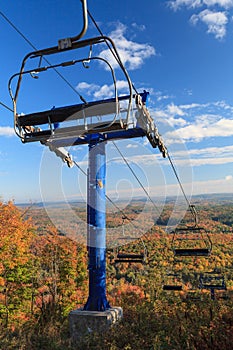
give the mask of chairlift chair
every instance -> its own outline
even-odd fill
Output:
[[[13,101],[15,129],[18,136],[25,142],[44,141],[50,138],[55,140],[68,139],[76,137],[86,133],[91,133],[113,131],[128,127],[133,99],[131,82],[127,74],[125,75],[129,86],[129,94],[124,96],[118,97],[116,86],[116,78],[113,69],[107,60],[99,57],[93,57],[89,60],[100,60],[107,64],[112,74],[113,84],[115,87],[115,96],[110,99],[82,103],[74,105],[54,108],[43,111],[22,115],[18,113],[17,108],[18,97],[21,84],[22,77],[27,74],[37,73],[41,73],[51,69],[57,69],[57,67],[67,67],[79,63],[83,63],[86,59],[74,60],[70,61],[48,66],[35,68],[26,71],[24,68],[26,61],[22,64],[21,71],[10,78],[9,83],[9,89],[11,97]],[[15,93],[13,93],[11,85],[14,78],[18,78],[18,82]],[[28,57],[33,58],[39,53],[33,53]],[[79,120],[81,125],[74,125],[74,122]],[[74,46],[79,47],[80,42]],[[120,102],[125,104],[121,107]],[[103,119],[99,121],[99,116]],[[86,45],[89,43],[85,41]]]
[[[165,280],[163,284],[162,289],[165,291],[182,291],[183,289],[183,285],[182,276],[178,273],[167,273],[165,277]]]
[[[224,275],[222,275],[214,271],[212,272],[207,272],[200,274],[199,281],[199,287],[200,289],[217,290],[225,290],[227,289]]]
[[[146,263],[147,254],[147,250],[142,238],[140,237],[139,239],[134,237],[128,236],[123,236],[118,239],[118,243],[120,242],[121,245],[117,247],[116,253],[116,257],[114,261],[115,264],[122,263],[138,263],[142,264]],[[127,249],[123,248],[122,249],[123,242],[129,242],[136,241],[138,241],[137,246],[139,245],[143,248],[138,252],[134,253],[129,253]]]
[[[199,226],[187,226],[185,227],[177,228],[173,231],[172,246],[173,251],[175,256],[182,257],[194,257],[201,256],[206,257],[211,254],[212,247],[212,243],[208,234],[204,228]]]

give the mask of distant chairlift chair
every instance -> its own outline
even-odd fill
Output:
[[[186,226],[188,227],[177,228],[173,231],[172,246],[173,251],[175,256],[182,257],[186,257],[190,256],[193,257],[197,256],[201,256],[208,257],[211,253],[212,247],[212,243],[208,234],[203,227],[195,226]]]
[[[119,247],[118,245],[116,252],[116,257],[114,261],[115,264],[122,263],[138,263],[143,264],[146,262],[147,256],[147,250],[143,240],[141,237],[139,239],[131,236],[125,236],[124,224],[124,220],[125,218],[123,216],[123,223],[122,227],[123,229],[123,233],[122,238],[121,236],[118,240]],[[129,253],[127,247],[126,249],[126,244],[130,242],[136,241],[135,242],[138,250],[138,246],[142,246],[139,252],[135,253],[136,252],[130,253]],[[123,248],[123,243],[124,245],[125,248]]]
[[[183,289],[183,285],[182,276],[180,273],[167,273],[164,279],[164,282],[162,288],[165,291],[180,291]]]
[[[201,290],[195,289],[189,289],[187,292],[185,299],[185,301],[202,301],[202,299],[203,299],[201,294],[200,291]]]
[[[211,299],[214,300],[215,298],[215,290],[223,291],[227,290],[225,279],[224,275],[219,274],[221,273],[217,273],[214,271],[210,272],[207,272],[200,274],[199,283],[199,288],[201,289],[205,289],[210,290],[211,295]]]

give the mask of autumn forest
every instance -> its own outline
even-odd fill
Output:
[[[196,204],[203,232],[200,241],[196,239],[197,232],[183,234],[166,231],[166,227],[172,208],[172,202],[166,203],[159,218],[143,235],[127,241],[122,247],[114,246],[114,233],[107,251],[107,296],[111,305],[123,307],[124,317],[120,324],[114,325],[101,335],[93,332],[82,338],[78,344],[73,344],[70,337],[67,317],[70,311],[81,307],[85,304],[88,294],[87,251],[83,237],[84,224],[80,224],[80,232],[67,235],[54,225],[43,206],[33,205],[18,206],[11,202],[0,204],[0,349],[39,350],[85,349],[114,350],[190,349],[195,350],[216,349],[231,350],[233,341],[233,235],[233,207],[232,200],[229,196],[216,198],[196,198]],[[138,201],[124,208],[125,218],[119,214],[109,212],[107,216],[107,230],[117,226],[121,232],[127,219],[132,221],[140,212],[144,204]],[[116,253],[120,251],[144,254],[141,262],[116,262]],[[85,221],[86,211],[84,206],[78,206],[73,203],[73,210]],[[177,253],[187,251],[187,241],[189,252],[193,249],[201,249],[207,254],[194,256]],[[130,237],[132,229],[128,223],[125,227],[124,237]],[[58,207],[53,210],[62,222],[62,209]],[[145,227],[147,212],[141,218],[141,227]],[[184,225],[189,225],[189,215],[183,218]]]

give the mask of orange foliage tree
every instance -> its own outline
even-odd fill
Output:
[[[20,212],[12,202],[5,204],[0,202],[0,317],[7,327],[10,320],[18,317],[23,309],[26,315],[30,308],[30,289],[33,271],[32,264],[33,261],[30,249],[34,234],[32,226],[29,220],[25,221],[23,219]]]

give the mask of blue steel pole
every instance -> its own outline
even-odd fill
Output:
[[[106,296],[106,206],[105,187],[106,165],[105,142],[99,142],[98,138],[89,143],[89,161],[87,185],[87,241],[88,255],[89,285],[89,294],[88,299],[84,307],[84,310],[93,311],[104,311],[110,308],[110,306]]]

